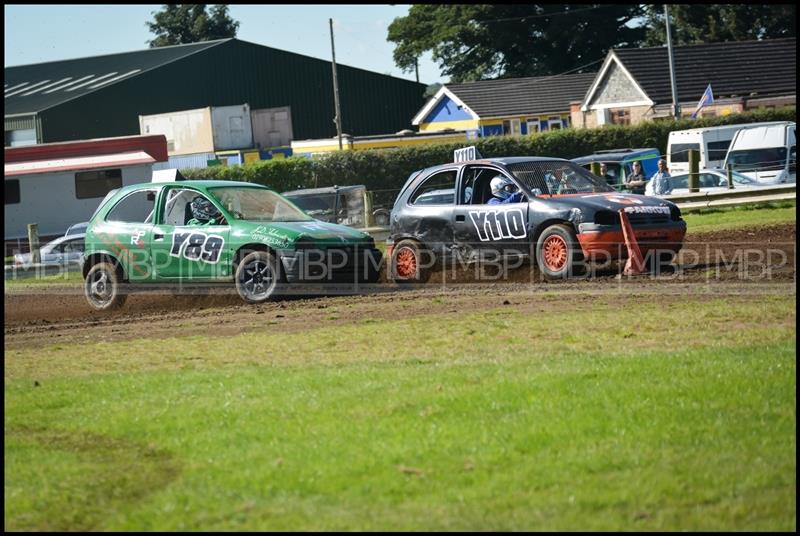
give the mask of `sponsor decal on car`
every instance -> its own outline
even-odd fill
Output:
[[[669,207],[665,206],[631,206],[623,208],[623,210],[628,213],[660,214],[670,214],[671,212]]]
[[[135,230],[131,237],[131,244],[141,247],[144,246],[144,242],[143,238],[146,234],[146,230]]]
[[[289,237],[281,233],[275,229],[264,226],[258,226],[251,234],[250,236],[252,240],[264,242],[266,244],[278,247],[285,247],[289,241]]]

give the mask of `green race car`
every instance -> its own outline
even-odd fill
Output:
[[[121,307],[132,286],[165,283],[233,283],[242,299],[249,303],[263,303],[286,285],[294,283],[370,283],[378,280],[382,256],[369,235],[349,227],[314,220],[285,198],[266,187],[248,183],[225,181],[181,181],[177,182],[136,184],[109,192],[88,223],[82,269],[85,280],[85,294],[90,305],[99,310]]]

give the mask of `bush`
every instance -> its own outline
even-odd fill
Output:
[[[300,157],[256,162],[237,166],[181,170],[186,179],[213,178],[227,180],[239,180],[266,185],[279,192],[294,189],[341,185],[364,184],[370,190],[379,192],[375,204],[386,204],[384,197],[393,199],[391,193],[397,193],[413,171],[452,161],[454,150],[474,143],[483,157],[520,156],[547,156],[571,159],[601,150],[620,148],[657,147],[663,155],[666,151],[668,135],[671,131],[719,125],[768,121],[796,121],[796,108],[789,107],[772,110],[762,110],[719,117],[660,121],[647,121],[634,126],[607,126],[591,129],[566,129],[522,136],[497,136],[478,139],[473,142],[439,143],[396,149],[334,152],[311,160]]]

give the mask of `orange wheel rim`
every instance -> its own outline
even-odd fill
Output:
[[[397,273],[400,277],[407,278],[414,276],[416,274],[417,266],[417,260],[414,251],[410,248],[404,247],[397,252],[396,257],[396,269]]]
[[[567,256],[568,250],[567,245],[564,239],[556,234],[547,238],[543,245],[543,251],[544,263],[547,268],[553,271],[557,271],[563,268],[567,261]]]

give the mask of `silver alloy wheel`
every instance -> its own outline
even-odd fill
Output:
[[[272,292],[275,283],[275,279],[273,271],[269,263],[261,259],[257,259],[245,265],[241,273],[240,279],[241,287],[249,299],[256,301],[261,301],[267,298]]]
[[[113,289],[107,273],[103,270],[99,270],[93,274],[89,282],[89,298],[99,306],[104,306],[113,298]]]

